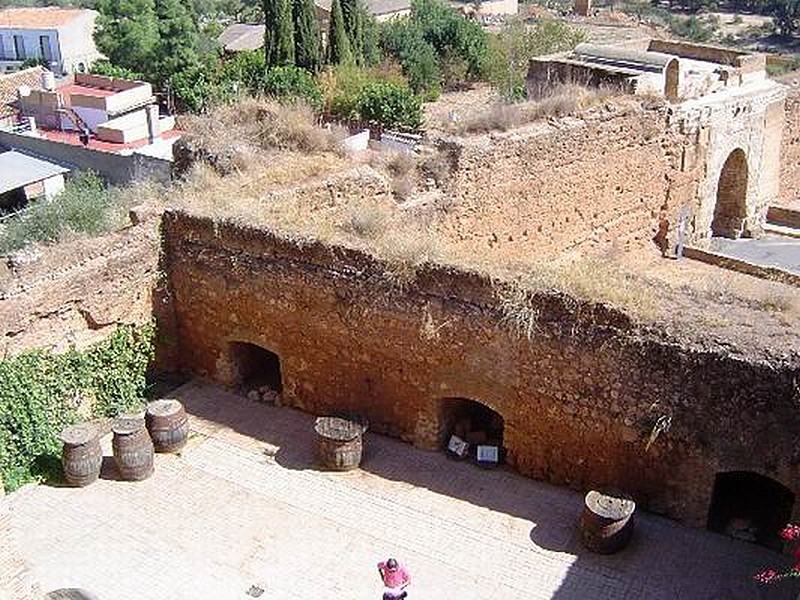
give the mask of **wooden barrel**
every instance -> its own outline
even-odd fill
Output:
[[[586,495],[584,507],[580,522],[582,540],[587,549],[600,554],[610,554],[622,550],[630,541],[634,528],[634,520],[635,502],[621,494],[607,494],[596,491],[591,491]]]
[[[315,430],[317,434],[316,457],[318,462],[325,468],[337,471],[347,471],[358,467],[361,461],[363,448],[362,437],[367,425],[362,421],[348,419],[337,417],[319,417],[315,423]]]
[[[80,487],[89,485],[99,478],[102,462],[102,455],[97,428],[92,425],[86,423],[69,426],[60,433],[60,438],[63,443],[62,454],[62,463],[66,482],[73,486]]]
[[[179,401],[172,399],[163,399],[148,403],[145,418],[146,426],[152,440],[156,452],[177,452],[185,446],[188,437],[189,429],[188,418],[183,406]]]
[[[112,424],[112,430],[114,434],[112,445],[115,462],[122,480],[137,481],[148,478],[153,472],[154,449],[153,444],[146,430],[144,420],[140,418],[122,417],[114,420]]]

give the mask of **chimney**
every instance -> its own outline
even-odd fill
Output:
[[[145,107],[147,119],[148,137],[149,143],[154,143],[159,137],[159,109],[157,104],[151,104]]]
[[[42,88],[47,91],[53,91],[55,88],[55,78],[54,73],[48,70],[42,71],[41,78]]]

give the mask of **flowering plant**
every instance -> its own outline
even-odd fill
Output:
[[[774,569],[767,569],[755,575],[754,578],[757,582],[766,584],[773,583],[782,579],[794,577],[800,577],[800,525],[789,524],[780,533],[781,538],[795,544],[792,553],[795,560],[794,566],[787,570],[779,572]]]

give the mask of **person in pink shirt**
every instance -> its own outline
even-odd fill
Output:
[[[393,600],[402,599],[407,597],[407,593],[404,589],[410,584],[410,577],[407,569],[403,566],[394,558],[390,558],[386,561],[378,564],[378,570],[384,584],[384,589],[383,600]]]

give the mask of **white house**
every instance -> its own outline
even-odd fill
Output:
[[[42,60],[57,75],[88,71],[91,64],[101,56],[94,43],[93,36],[94,24],[98,15],[96,11],[85,9],[50,7],[39,8],[11,8],[0,10],[0,73],[18,70],[26,60]]]

